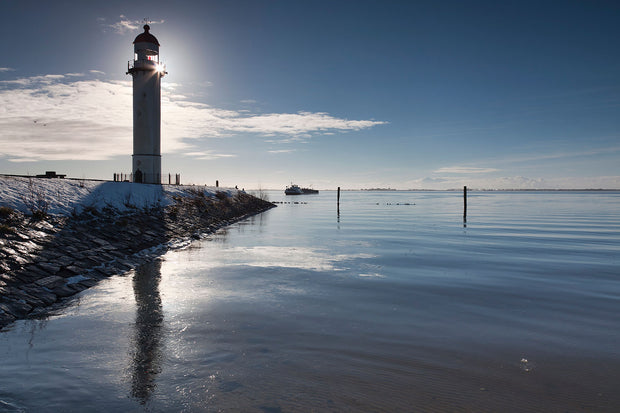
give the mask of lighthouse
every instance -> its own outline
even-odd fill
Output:
[[[128,62],[128,69],[127,74],[131,74],[133,79],[133,149],[132,162],[133,182],[142,183],[161,184],[161,178],[161,78],[166,74],[165,67],[160,61],[159,52],[159,42],[150,32],[150,25],[144,25],[144,32],[138,35],[134,41],[134,60]]]

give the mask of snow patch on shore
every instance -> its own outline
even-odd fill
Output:
[[[237,193],[236,189],[210,187],[203,186],[163,185],[139,184],[127,182],[121,182],[65,179],[55,178],[31,178],[0,176],[0,206],[9,207],[27,214],[32,212],[33,208],[40,209],[45,208],[48,214],[57,215],[70,215],[74,213],[78,214],[89,208],[94,208],[98,210],[109,208],[119,212],[126,212],[138,209],[148,209],[156,207],[164,207],[175,203],[173,197],[189,197],[194,196],[198,190],[210,197],[215,196],[215,192],[225,192],[230,197]]]

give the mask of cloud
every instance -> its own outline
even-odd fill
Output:
[[[297,151],[294,149],[283,149],[281,150],[269,150],[268,153],[276,154],[283,153],[289,153]]]
[[[492,189],[503,190],[515,189],[519,190],[532,189],[586,189],[590,188],[615,189],[620,189],[620,176],[578,177],[530,177],[517,175],[513,176],[491,177],[486,178],[473,175],[475,176],[456,177],[458,176],[437,178],[431,177],[411,180],[403,183],[403,188],[418,189],[434,189],[438,190],[455,189],[460,189],[464,186],[473,189]]]
[[[212,152],[214,151],[198,151],[194,152],[188,152],[183,154],[190,157],[193,157],[199,160],[212,160],[220,158],[228,158],[235,157],[238,155],[232,154],[217,154]]]
[[[65,75],[51,75],[35,76],[27,78],[21,78],[10,80],[6,80],[0,81],[0,85],[28,86],[33,85],[48,85],[53,83],[61,79],[65,78]]]
[[[123,15],[119,15],[120,20],[116,22],[111,24],[105,23],[107,19],[103,18],[96,19],[106,28],[112,29],[115,33],[123,35],[132,32],[134,32],[142,27],[146,22],[150,25],[155,24],[160,24],[164,23],[164,20],[157,21],[133,20],[129,19]]]
[[[576,151],[547,153],[545,154],[519,155],[491,160],[487,161],[490,162],[506,164],[507,163],[524,163],[569,158],[589,156],[593,156],[618,152],[620,151],[620,146],[612,146],[610,147],[602,147]]]
[[[91,73],[96,74],[106,75],[105,74],[105,72],[99,70],[95,70],[93,69],[88,71]]]
[[[0,81],[0,156],[13,161],[62,160],[103,160],[132,153],[132,92],[131,81],[107,81],[96,79],[77,78],[73,75],[48,75],[4,81]],[[218,154],[204,150],[205,139],[229,137],[241,133],[270,136],[273,142],[303,140],[317,134],[352,131],[373,127],[385,122],[370,120],[353,120],[338,118],[322,112],[275,113],[255,115],[212,107],[203,103],[190,101],[174,93],[173,88],[164,87],[162,91],[162,153],[181,153],[201,159],[210,159],[235,156],[231,154]]]
[[[0,72],[7,72],[14,71],[15,69],[4,67],[0,67]]]
[[[296,136],[292,137],[286,138],[279,137],[276,139],[267,139],[263,141],[266,143],[280,144],[303,143],[307,143],[308,141],[305,136]],[[322,135],[332,135],[335,133],[329,132],[323,132]]]
[[[434,173],[443,174],[478,174],[494,172],[498,171],[497,169],[493,168],[466,167],[459,166],[454,166],[450,167],[444,167],[434,171]]]

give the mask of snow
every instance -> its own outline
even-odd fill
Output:
[[[89,208],[101,209],[110,208],[118,212],[126,212],[157,207],[163,207],[174,203],[173,197],[188,197],[195,196],[196,191],[201,191],[207,196],[215,196],[216,191],[224,192],[231,196],[237,193],[236,189],[200,186],[139,184],[127,182],[98,181],[82,179],[78,180],[55,178],[31,178],[0,176],[0,207],[5,206],[28,214],[35,210],[47,208],[47,214],[58,215],[70,215],[74,213],[78,214]]]

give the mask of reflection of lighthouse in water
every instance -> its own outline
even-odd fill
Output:
[[[161,78],[166,74],[165,67],[159,60],[159,44],[157,39],[149,33],[150,27],[144,24],[144,32],[138,35],[134,41],[134,60],[129,62],[127,73],[132,75],[133,81],[133,150],[132,163],[133,181],[141,183],[161,183],[161,139],[160,134],[161,112]]]
[[[131,373],[131,395],[138,400],[141,404],[145,404],[149,399],[156,386],[156,377],[161,370],[162,354],[161,346],[164,318],[162,303],[159,287],[161,276],[161,261],[154,261],[143,264],[136,269],[133,279],[133,285],[136,304],[136,311],[135,330],[133,342],[133,351],[130,369]]]

